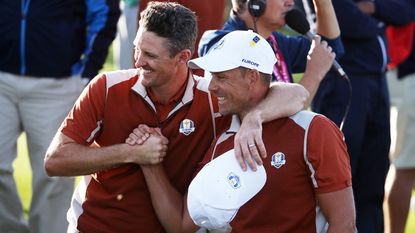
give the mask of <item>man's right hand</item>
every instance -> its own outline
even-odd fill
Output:
[[[152,128],[146,125],[142,124],[141,124],[136,128],[135,128],[126,140],[125,142],[128,144],[132,145],[137,144],[141,145],[142,144],[151,136],[149,135],[156,135],[163,136],[161,132],[160,128]]]
[[[126,143],[132,146],[131,154],[129,155],[132,163],[143,165],[156,164],[160,163],[164,160],[167,151],[168,139],[162,135],[160,128],[151,128],[146,125],[140,125],[136,127],[126,140]]]

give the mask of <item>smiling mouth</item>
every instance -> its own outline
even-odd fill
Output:
[[[223,103],[226,99],[225,97],[218,97],[220,96],[217,97],[218,101],[219,104]]]
[[[149,74],[154,71],[150,69],[143,69],[142,67],[142,74],[145,75]]]

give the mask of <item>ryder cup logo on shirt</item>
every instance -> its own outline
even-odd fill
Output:
[[[274,154],[273,153],[271,160],[271,165],[278,169],[286,163],[285,156],[282,152],[278,152]]]
[[[193,123],[193,121],[188,119],[184,119],[180,124],[179,132],[182,133],[187,136],[191,133],[195,131],[194,121]]]
[[[241,187],[240,179],[239,176],[238,176],[232,172],[229,173],[227,178],[228,182],[232,188],[236,189]]]

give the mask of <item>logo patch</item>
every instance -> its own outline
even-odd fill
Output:
[[[250,43],[251,48],[252,47],[256,45],[256,44],[260,39],[260,37],[259,36],[255,36]]]
[[[191,133],[195,131],[194,121],[193,123],[193,121],[188,119],[184,119],[180,124],[179,132],[187,136]]]
[[[278,169],[282,166],[285,165],[286,161],[285,156],[282,152],[278,152],[274,154],[273,153],[271,160],[271,165]]]
[[[232,172],[231,171],[228,175],[227,179],[229,184],[232,188],[237,189],[241,187],[240,179],[239,176],[238,176]]]
[[[218,42],[220,43],[215,44],[213,48],[212,47],[212,51],[217,49],[221,49],[223,47],[225,40],[224,39],[220,39],[222,40]]]

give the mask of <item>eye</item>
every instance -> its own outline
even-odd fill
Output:
[[[218,75],[217,76],[217,81],[221,82],[225,82],[228,78],[227,76],[220,74]]]
[[[156,55],[151,53],[146,52],[144,53],[148,58],[152,59],[156,59],[158,57]]]

